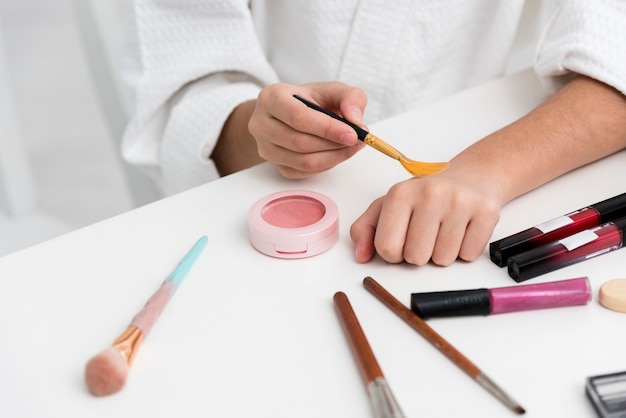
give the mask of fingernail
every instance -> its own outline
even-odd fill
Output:
[[[352,117],[353,121],[362,122],[363,118],[363,112],[361,109],[354,107],[352,110]]]
[[[345,145],[351,146],[355,144],[357,141],[356,135],[354,131],[349,131],[351,132],[345,132],[341,134],[340,138],[340,142]]]

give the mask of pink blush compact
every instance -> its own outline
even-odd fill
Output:
[[[304,258],[319,254],[331,248],[336,242],[338,238],[338,210],[336,204],[328,197],[319,193],[303,190],[289,190],[269,195],[259,200],[250,208],[248,217],[249,225],[250,242],[260,253],[279,258]]]

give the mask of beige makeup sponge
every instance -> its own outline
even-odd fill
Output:
[[[599,300],[600,304],[609,309],[620,312],[626,313],[626,279],[615,279],[607,281],[600,287],[599,294]]]

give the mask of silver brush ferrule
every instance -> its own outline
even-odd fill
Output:
[[[387,383],[384,378],[376,378],[367,385],[367,388],[371,405],[373,409],[375,418],[405,418]]]

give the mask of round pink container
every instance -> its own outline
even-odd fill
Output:
[[[248,217],[249,225],[250,242],[260,252],[270,256],[281,258],[304,258],[319,254],[329,249],[337,242],[339,233],[338,222],[338,210],[336,204],[328,197],[316,192],[301,190],[289,190],[271,194],[259,200],[250,208]]]

